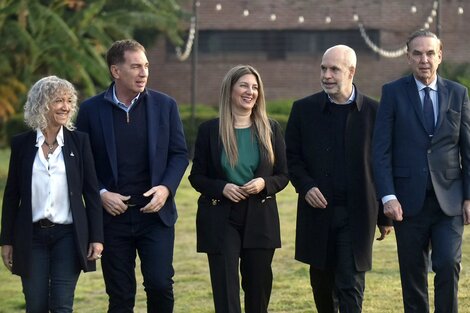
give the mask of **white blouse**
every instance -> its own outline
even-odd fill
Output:
[[[32,174],[32,183],[31,187],[32,195],[32,209],[33,223],[43,219],[48,219],[53,222],[59,224],[71,224],[73,221],[70,207],[70,203],[68,193],[68,186],[66,174],[66,170],[62,150],[64,143],[62,126],[56,138],[58,146],[50,156],[49,159],[46,158],[41,148],[45,140],[44,134],[38,128],[37,133],[36,146],[38,148],[33,165]]]

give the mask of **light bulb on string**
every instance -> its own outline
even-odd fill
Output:
[[[427,22],[430,24],[433,22],[433,18],[430,16],[427,18]]]
[[[459,15],[463,15],[464,11],[463,7],[459,6],[458,9],[458,13]]]
[[[221,11],[222,9],[222,5],[219,3],[217,3],[215,7],[216,11]]]
[[[434,1],[433,5],[433,9],[437,10],[439,5],[438,1]]]
[[[417,7],[414,5],[412,5],[410,9],[410,11],[413,15],[414,14],[417,12]]]
[[[424,23],[424,27],[425,29],[429,29],[429,24],[428,23]]]
[[[353,16],[353,21],[357,22],[358,20],[359,22],[359,17],[357,13],[354,13]]]
[[[431,12],[431,14],[433,17],[437,16],[437,12],[434,8]]]
[[[250,15],[250,11],[248,9],[248,0],[244,0],[246,1],[243,1],[243,11],[242,15],[245,17],[248,17]]]
[[[325,19],[324,20],[325,24],[330,24],[331,22],[330,9],[328,6],[326,9]]]
[[[272,0],[271,3],[270,7],[270,11],[271,13],[269,17],[271,22],[273,22],[277,20],[277,15],[275,14],[276,10],[276,5],[274,0]]]
[[[298,22],[302,24],[303,22],[304,24],[305,18],[304,20],[304,16],[299,16],[298,18]]]

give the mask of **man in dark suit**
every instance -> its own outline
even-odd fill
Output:
[[[174,300],[173,293],[173,280],[174,270],[172,264],[174,240],[174,226],[177,216],[174,198],[178,186],[188,164],[187,153],[183,130],[175,101],[167,95],[146,88],[149,65],[144,47],[134,40],[122,40],[114,43],[108,51],[107,60],[109,69],[114,81],[106,91],[85,101],[80,108],[76,124],[78,129],[89,133],[97,171],[104,214],[104,227],[106,250],[103,254],[102,263],[103,274],[109,299],[109,312],[133,312],[136,291],[135,268],[136,250],[139,254],[147,299],[147,312],[172,312]]]
[[[459,84],[442,78],[436,74],[442,59],[442,44],[435,34],[424,29],[412,34],[407,43],[407,55],[412,74],[383,86],[380,108],[378,112],[373,141],[373,158],[375,179],[379,196],[384,204],[384,214],[393,219],[395,227],[405,312],[429,312],[427,277],[430,243],[432,247],[432,268],[435,273],[435,312],[448,313],[458,311],[457,294],[460,268],[463,225],[470,223],[470,109],[467,89]]]
[[[372,261],[372,247],[375,231],[375,225],[379,225],[382,240],[390,231],[390,221],[383,216],[379,216],[379,203],[376,197],[372,176],[371,151],[372,135],[378,103],[360,92],[353,83],[356,66],[356,56],[354,50],[344,45],[329,48],[323,55],[320,75],[323,91],[294,102],[286,130],[286,140],[288,167],[291,181],[299,194],[296,235],[296,260],[310,264],[310,280],[318,313],[341,312],[361,312],[365,280],[365,272],[371,269]]]

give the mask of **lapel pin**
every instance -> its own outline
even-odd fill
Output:
[[[72,157],[74,157],[75,156],[73,152],[71,152],[70,155]]]

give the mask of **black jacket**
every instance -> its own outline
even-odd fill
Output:
[[[32,219],[31,187],[33,162],[38,151],[36,145],[36,131],[30,131],[16,136],[12,139],[9,171],[4,194],[2,213],[2,225],[0,237],[0,245],[13,245],[13,265],[12,272],[21,276],[29,274],[29,262],[32,262],[31,257],[33,225]],[[64,128],[64,145],[62,149],[65,164],[68,187],[68,193],[73,220],[74,236],[77,251],[83,271],[92,271],[96,269],[94,261],[88,261],[86,257],[89,243],[94,242],[103,242],[102,210],[93,158],[88,137],[86,134],[76,131],[72,132]]]
[[[327,105],[328,99],[326,92],[320,92],[294,102],[286,129],[286,136],[287,156],[290,179],[299,194],[296,233],[296,259],[319,268],[326,268],[329,230],[332,212],[328,207],[325,209],[313,208],[305,201],[305,194],[313,187],[318,187],[328,201],[333,195],[333,179],[331,174],[334,168],[333,135],[334,120]],[[345,133],[345,146],[347,199],[356,267],[360,271],[370,270],[372,263],[372,245],[379,214],[379,204],[376,194],[372,175],[371,144],[378,103],[374,100],[363,95],[356,89],[357,93],[355,104],[347,118]],[[381,213],[379,225],[388,225],[392,223]]]
[[[197,252],[219,253],[224,239],[225,227],[228,223],[232,202],[223,196],[223,189],[228,182],[221,165],[222,144],[219,138],[219,119],[214,119],[200,125],[196,142],[192,169],[189,178],[191,184],[201,195],[198,201],[198,208],[196,220],[197,232]],[[272,140],[275,157],[274,167],[270,165],[266,159],[261,158],[259,166],[255,173],[255,177],[260,177],[264,178],[266,186],[264,190],[257,195],[253,195],[248,198],[248,205],[243,243],[243,248],[276,248],[281,247],[279,218],[275,194],[280,191],[287,185],[288,181],[284,141],[279,124],[271,120],[271,126],[273,134]]]

